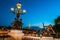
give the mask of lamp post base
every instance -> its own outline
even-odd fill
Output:
[[[17,40],[18,39],[22,40],[22,38],[24,35],[23,31],[21,30],[9,30],[11,31],[7,34],[10,35],[12,37]]]

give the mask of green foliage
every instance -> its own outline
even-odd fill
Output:
[[[55,24],[54,29],[56,32],[60,32],[60,16],[58,16],[55,20]]]

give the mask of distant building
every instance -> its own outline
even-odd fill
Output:
[[[43,30],[37,27],[39,26],[30,26],[30,23],[26,29],[24,28],[23,27],[23,32],[26,37],[26,35],[29,36],[37,36],[40,31],[41,30]]]
[[[54,29],[53,31],[52,25],[48,25],[46,29],[46,30],[43,31],[43,36],[51,36],[56,33],[55,32]]]

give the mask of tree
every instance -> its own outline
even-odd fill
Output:
[[[55,26],[53,27],[56,32],[60,32],[60,16],[58,16],[55,20]]]

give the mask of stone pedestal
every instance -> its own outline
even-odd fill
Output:
[[[23,30],[9,30],[11,31],[7,34],[9,35],[15,39],[16,40],[22,40],[22,38],[24,35],[22,31]]]

